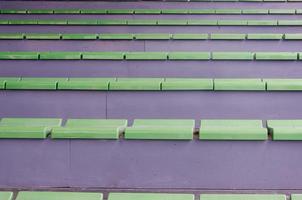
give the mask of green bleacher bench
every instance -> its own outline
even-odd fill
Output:
[[[32,10],[27,10],[27,12],[25,13],[30,14],[54,14],[54,10],[50,9],[30,9]]]
[[[166,60],[167,58],[167,53],[163,52],[126,52],[125,55],[125,59],[128,60]]]
[[[232,15],[237,14],[235,15],[241,14],[241,10],[239,9],[216,9],[215,12],[215,14],[230,14]]]
[[[172,34],[172,39],[177,40],[204,40],[208,39],[208,34],[182,34],[178,33],[180,34],[175,33],[177,34]]]
[[[96,40],[98,36],[97,34],[62,34],[62,39],[67,40]]]
[[[80,13],[83,14],[107,14],[107,10],[105,9],[81,9]]]
[[[199,133],[199,139],[202,140],[266,140],[268,136],[266,128],[263,128],[261,120],[243,120],[229,119],[223,120],[217,119],[219,120],[201,120],[201,125]]]
[[[279,40],[283,39],[283,34],[275,34],[259,33],[255,33],[253,34],[247,34],[247,39],[250,40]]]
[[[9,20],[1,19],[0,20],[0,25],[8,25],[9,24]]]
[[[278,25],[281,26],[301,26],[302,24],[302,20],[278,20]]]
[[[215,12],[215,9],[190,9],[188,12],[188,14],[215,14],[216,10]]]
[[[131,200],[135,199],[144,200],[151,200],[149,199],[156,200],[194,200],[194,195],[192,194],[177,194],[175,193],[171,194],[167,193],[139,193],[135,192],[137,193],[109,193],[108,200]]]
[[[5,89],[6,87],[6,82],[9,81],[18,81],[22,78],[18,77],[0,77],[0,89]]]
[[[302,194],[291,194],[291,200],[301,200],[302,196]]]
[[[115,78],[69,78],[68,80],[64,81],[59,81],[57,86],[58,90],[108,90],[109,88],[109,82],[111,81],[115,81]]]
[[[20,33],[0,33],[0,40],[17,40],[24,39],[24,34]]]
[[[254,58],[254,53],[250,52],[212,52],[212,59],[215,60],[253,60]]]
[[[302,89],[302,79],[264,79],[264,80],[266,83],[267,87],[267,91],[301,91]]]
[[[64,127],[56,127],[52,129],[51,136],[54,139],[118,139],[121,132],[123,132],[127,124],[127,120],[120,119],[68,119]]]
[[[25,39],[32,40],[60,40],[61,38],[61,34],[51,33],[26,33],[25,35]]]
[[[0,59],[3,60],[37,60],[39,56],[37,55],[40,55],[36,52],[0,52]]]
[[[256,52],[255,55],[255,59],[258,60],[289,60],[297,60],[298,58],[298,54],[293,52]]]
[[[213,80],[211,79],[206,79],[188,78],[168,78],[163,82],[162,83],[162,90],[213,90]]]
[[[189,25],[196,26],[216,26],[218,24],[217,20],[209,20],[197,19],[193,19],[191,20],[187,20],[187,24]]]
[[[214,79],[214,90],[230,91],[234,90],[235,91],[264,91],[266,90],[265,83],[260,79]]]
[[[149,34],[135,34],[134,37],[136,40],[167,40],[171,39],[171,35],[169,34],[163,34],[165,33],[159,34],[151,33]]]
[[[79,9],[75,10],[77,9],[54,9],[54,14],[80,14],[80,10]]]
[[[269,14],[269,10],[267,9],[242,9],[242,14],[255,15]]]
[[[132,127],[127,127],[125,130],[125,139],[147,139],[155,140],[159,139],[166,140],[192,140],[193,138],[194,124],[194,120],[178,119],[172,120],[174,119],[135,119],[133,123]]]
[[[115,81],[111,81],[109,85],[109,90],[150,90],[157,91],[161,90],[161,84],[163,80],[162,78],[117,78],[117,80]]]
[[[1,192],[0,193],[0,199],[3,200],[12,200],[13,194],[13,192],[7,192],[9,191],[5,192],[7,191],[3,191]]]
[[[134,14],[144,14],[142,15],[147,14],[161,14],[161,10],[157,9],[135,9],[134,12]]]
[[[123,52],[83,52],[82,55],[82,59],[85,60],[123,60],[124,58],[125,53]]]
[[[150,26],[157,25],[157,20],[141,19],[128,19],[126,22],[126,24],[134,26]]]
[[[99,21],[98,20],[90,19],[68,19],[67,22],[68,25],[98,25],[99,23]]]
[[[168,59],[171,60],[210,60],[211,56],[209,52],[170,52],[168,55]]]
[[[57,85],[60,80],[63,81],[68,80],[65,78],[21,78],[21,80],[10,80],[6,81],[6,89],[9,90],[55,90],[57,89]]]
[[[248,25],[248,21],[246,20],[218,20],[217,22],[218,26],[244,26]]]
[[[14,25],[36,25],[38,24],[38,20],[35,20],[26,19],[22,20],[9,20],[9,24]]]
[[[280,194],[201,194],[200,196],[200,200],[286,200],[286,195]]]
[[[296,33],[292,33],[294,34],[284,34],[284,39],[287,40],[302,40],[302,34]]]
[[[164,14],[187,14],[190,12],[188,10],[184,9],[165,9],[161,10],[161,13]]]
[[[302,120],[296,119],[293,119],[289,120],[267,120],[267,126],[269,130],[272,135],[272,139],[275,140],[302,140]]]
[[[246,34],[235,34],[219,33],[213,33],[211,34],[210,35],[210,39],[215,40],[244,40],[246,38]]]
[[[2,118],[0,122],[0,138],[13,138],[42,139],[46,138],[49,133],[50,133],[52,128],[55,127],[61,126],[62,122],[62,120],[61,119],[53,118]]]
[[[278,21],[276,20],[248,20],[247,23],[248,26],[276,26],[278,25]]]
[[[123,34],[110,33],[106,34],[108,33],[101,33],[103,34],[99,34],[99,39],[106,40],[130,40],[134,39],[134,34],[127,33]]]
[[[132,9],[108,9],[107,12],[109,14],[134,14],[134,10]]]
[[[98,24],[101,25],[127,25],[127,20],[117,19],[100,19],[102,20],[98,20]]]
[[[16,200],[42,200],[40,199],[47,200],[55,200],[53,199],[60,200],[77,200],[81,199],[90,200],[101,200],[104,198],[103,197],[102,193],[79,192],[58,192],[40,191],[20,191],[17,196]]]
[[[177,26],[181,26],[189,24],[188,23],[188,21],[186,20],[176,20],[172,19],[174,20],[167,19],[163,19],[161,20],[157,20],[157,25],[158,25],[175,26],[173,25]]]
[[[26,10],[22,10],[8,9],[1,9],[1,14],[26,14]]]
[[[39,58],[42,60],[80,60],[82,55],[81,52],[40,52],[39,54]]]
[[[37,19],[37,24],[40,25],[66,25],[68,24],[67,20],[53,19],[46,19],[42,20],[44,19],[39,19],[38,21]]]
[[[296,12],[296,10],[294,9],[269,9],[269,14],[279,14],[277,15],[284,14],[295,14]]]

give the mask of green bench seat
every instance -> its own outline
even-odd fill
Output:
[[[25,35],[25,39],[32,40],[57,40],[61,39],[61,34],[51,33],[26,33]]]
[[[264,79],[265,83],[266,81],[267,91],[301,91],[302,89],[302,79]]]
[[[82,53],[82,59],[85,60],[123,60],[124,58],[125,53],[123,52],[86,52]]]
[[[98,36],[97,34],[62,34],[62,39],[67,40],[96,40]]]
[[[68,79],[64,78],[21,78],[21,80],[7,80],[6,83],[6,87],[4,87],[8,90],[55,90],[57,89],[57,85],[59,81],[64,81]]]
[[[201,194],[200,196],[200,200],[286,200],[286,195],[280,194]]]
[[[210,39],[215,40],[243,40],[247,37],[246,36],[245,34],[234,34],[218,33],[212,33],[214,34],[210,34]]]
[[[213,81],[212,79],[208,79],[186,78],[185,79],[179,78],[168,78],[163,82],[162,83],[162,90],[213,90]]]
[[[219,90],[226,91],[230,90],[230,91],[234,90],[235,91],[265,91],[266,87],[265,86],[265,82],[264,82],[260,79],[214,79],[214,90],[219,91]]]
[[[54,10],[50,9],[29,9],[31,10],[27,10],[27,14],[54,14]]]
[[[171,35],[169,34],[158,34],[152,33],[154,34],[135,34],[134,37],[136,40],[167,40],[171,39]]]
[[[0,33],[0,40],[17,40],[24,39],[24,34],[20,33]]]
[[[99,39],[106,40],[130,40],[134,39],[134,36],[135,35],[126,33],[122,34],[115,34],[107,33],[109,34],[103,33],[101,34],[99,34]]]
[[[194,200],[194,195],[192,194],[180,194],[172,193],[174,194],[164,193],[139,193],[135,192],[137,193],[109,193],[108,200],[132,200],[136,199],[143,200],[182,200]]]
[[[37,52],[0,52],[0,60],[37,60],[38,58],[39,57]]]
[[[179,34],[175,33],[177,34],[172,34],[172,38],[175,40],[204,40],[208,39],[208,34]]]
[[[283,38],[283,34],[260,34],[256,33],[258,34],[247,34],[247,39],[252,40],[281,40]]]
[[[210,60],[210,53],[208,52],[170,52],[168,55],[168,59],[171,60]]]
[[[42,60],[80,60],[82,55],[81,52],[41,52],[39,53],[40,57],[38,57]]]
[[[109,82],[111,81],[115,81],[115,78],[69,78],[68,80],[64,81],[59,81],[57,86],[58,90],[108,90],[109,88]]]
[[[13,194],[13,192],[9,192],[3,191],[4,192],[0,192],[0,200],[12,200]]]
[[[268,127],[270,132],[272,135],[273,140],[302,140],[302,120],[298,119],[290,119],[286,120],[267,120],[267,127]]]
[[[125,55],[125,59],[128,60],[166,60],[167,58],[167,53],[165,52],[126,52]]]
[[[258,60],[289,60],[297,60],[298,58],[298,54],[293,52],[256,52],[255,55],[255,59]]]
[[[9,81],[18,81],[21,79],[18,77],[0,77],[0,89],[5,89],[6,87],[6,82]]]
[[[41,191],[22,191],[18,193],[16,200],[42,200],[40,199],[47,200],[85,200],[101,200],[104,198],[103,197],[102,193],[81,192],[59,192]]]
[[[254,58],[254,53],[250,52],[212,52],[212,59],[215,60],[253,60]]]
[[[158,78],[117,78],[117,81],[111,81],[109,85],[109,90],[151,90],[157,91],[161,90],[161,84],[163,80],[164,79]]]
[[[302,40],[302,34],[284,34],[284,39],[287,40]]]

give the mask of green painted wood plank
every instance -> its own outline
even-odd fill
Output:
[[[49,128],[45,127],[26,127],[18,126],[20,127],[12,126],[0,126],[0,138],[3,139],[7,138],[8,139],[42,139],[46,138],[49,133]]]
[[[98,35],[96,34],[76,34],[72,33],[74,34],[62,34],[62,39],[67,40],[96,40]]]
[[[150,26],[157,25],[157,20],[143,19],[129,19],[125,22],[129,25],[136,26]]]
[[[23,78],[19,81],[9,80],[6,82],[6,89],[13,90],[56,90],[57,88],[57,84],[59,80],[66,80],[66,78]]]
[[[19,81],[20,79],[20,77],[0,77],[0,89],[5,89],[6,86],[6,82],[9,81]]]
[[[9,20],[1,19],[0,20],[0,25],[5,25],[9,24]]]
[[[0,122],[0,126],[22,127],[57,127],[61,126],[62,122],[62,119],[56,118],[2,118]]]
[[[126,60],[166,60],[167,58],[167,53],[165,52],[126,52],[125,55]]]
[[[263,127],[262,122],[262,120],[248,119],[212,119],[208,120],[201,120],[201,127],[207,127],[205,128],[216,127],[242,127],[249,128],[256,127],[261,128]]]
[[[168,19],[161,19],[163,20],[158,20],[157,23],[157,25],[172,26],[180,26],[187,25],[188,21],[186,20],[182,20],[170,19],[172,20]]]
[[[219,25],[217,26],[244,26],[248,24],[248,21],[246,20],[218,20],[217,24]]]
[[[118,78],[116,82],[111,81],[109,85],[109,90],[152,90],[156,91],[161,90],[161,82],[164,80],[160,78]]]
[[[201,194],[200,196],[200,200],[286,200],[286,195],[280,194]]]
[[[187,20],[187,24],[189,25],[198,26],[216,26],[218,24],[217,20],[213,20],[197,19],[193,19],[191,20]]]
[[[160,12],[163,14],[188,14],[188,10],[186,9],[164,9]]]
[[[275,141],[279,140],[294,141],[301,141],[302,139],[302,127],[275,127],[277,128],[273,128],[272,135],[272,139]]]
[[[134,10],[132,9],[108,9],[107,12],[109,14],[134,14]]]
[[[19,40],[24,38],[24,34],[20,33],[0,33],[0,40]]]
[[[134,12],[134,14],[161,14],[161,10],[159,9],[135,9]]]
[[[132,40],[134,38],[134,34],[126,33],[122,33],[120,34],[116,33],[110,34],[112,33],[105,34],[107,33],[101,33],[103,34],[99,34],[99,39],[106,40]]]
[[[171,60],[209,60],[210,58],[210,53],[208,52],[172,52],[168,53],[168,59]]]
[[[195,126],[195,120],[189,119],[134,119],[132,127],[140,126],[144,126],[142,127],[148,126],[155,127],[153,126],[158,126],[163,127],[161,126],[173,127],[177,126],[176,127],[180,126],[183,127],[187,127],[194,128]]]
[[[9,20],[9,21],[8,23],[12,25],[34,25],[38,24],[38,20],[24,19],[22,20]]]
[[[242,34],[226,33],[213,33],[211,34],[210,35],[210,39],[215,40],[244,40],[246,38],[246,34]]]
[[[194,199],[194,195],[192,194],[177,194],[159,193],[109,193],[108,200],[131,200],[135,199],[144,200],[192,200]]]
[[[126,127],[128,122],[127,121],[126,119],[68,119],[65,126],[68,127],[106,127],[115,127],[124,128]]]
[[[247,34],[247,39],[252,40],[281,40],[283,38],[283,34],[275,34],[271,33],[273,34],[263,33],[255,33],[253,34]]]
[[[265,83],[266,82],[268,92],[269,91],[288,91],[286,90],[295,91],[301,91],[302,89],[302,79],[264,79]]]
[[[127,25],[127,21],[129,20],[117,19],[100,19],[102,20],[98,20],[98,24],[101,25]]]
[[[250,91],[248,90],[255,91],[265,91],[265,82],[264,82],[260,79],[214,79],[214,90],[227,90]]]
[[[99,21],[98,20],[90,19],[68,19],[67,22],[68,25],[98,25],[99,23]]]
[[[175,33],[177,34],[172,34],[172,39],[177,40],[204,40],[208,39],[208,34],[179,34]]]
[[[278,25],[278,21],[276,20],[248,20],[247,25],[250,26],[276,26]]]
[[[109,88],[109,83],[111,80],[114,81],[116,80],[113,78],[109,79],[111,78],[71,78],[67,81],[59,81],[57,86],[58,90],[108,90]]]
[[[12,200],[13,194],[13,192],[8,192],[10,191],[5,192],[7,191],[3,191],[1,192],[0,193],[0,199],[3,200]]]
[[[82,59],[85,60],[123,60],[124,58],[125,53],[123,52],[83,52],[82,55]]]
[[[36,52],[0,52],[0,60],[37,60],[38,58],[38,53]]]
[[[297,60],[298,58],[298,53],[290,52],[256,52],[255,55],[255,59],[258,60]]]
[[[58,127],[52,129],[51,136],[52,139],[118,139],[119,137],[120,129],[116,127]]]
[[[302,24],[302,20],[278,20],[278,25],[281,26],[301,26]]]
[[[213,80],[211,79],[185,78],[168,78],[163,82],[162,83],[162,90],[213,90]]]
[[[281,15],[286,14],[295,14],[296,12],[296,10],[294,9],[269,9],[269,14],[275,14],[280,15],[283,14]]]
[[[80,9],[54,9],[54,14],[80,14]]]
[[[26,13],[31,14],[54,14],[54,10],[50,9],[31,9],[26,11],[28,12]]]
[[[107,10],[105,9],[81,9],[80,13],[83,14],[107,14]]]
[[[300,119],[286,119],[288,120],[283,119],[280,119],[276,120],[267,120],[267,127],[270,128],[288,127],[289,128],[302,127],[302,120]]]
[[[216,9],[215,12],[215,14],[229,14],[227,15],[232,14],[233,15],[234,14],[239,15],[237,14],[241,14],[241,9]]]
[[[171,34],[157,33],[143,33],[141,34],[135,34],[134,37],[136,40],[169,40],[171,38]]]
[[[81,58],[81,52],[40,52],[39,55],[41,60],[80,60]]]
[[[65,25],[69,24],[66,22],[68,22],[67,20],[59,19],[39,19],[38,21],[37,19],[37,24],[40,25]]]
[[[47,200],[55,200],[53,199],[60,200],[101,200],[104,198],[103,197],[102,193],[79,192],[55,192],[33,191],[35,192],[29,191],[22,191],[20,192],[19,192],[17,197],[16,200],[42,200],[40,199]]]
[[[256,15],[269,14],[269,10],[267,9],[242,9],[242,14]]]
[[[215,14],[216,10],[215,12],[215,9],[191,9],[187,12],[190,14]]]
[[[215,60],[253,60],[254,58],[254,53],[250,52],[212,52],[212,59]]]
[[[1,9],[0,13],[1,11],[1,14],[26,14],[26,10],[22,10],[10,9]]]
[[[284,39],[287,40],[302,40],[302,34],[296,33],[297,34],[294,33],[292,34],[284,34]]]
[[[61,34],[51,33],[26,33],[25,35],[25,39],[32,40],[57,40],[61,39]]]

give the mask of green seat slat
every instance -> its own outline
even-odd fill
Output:
[[[80,10],[78,9],[79,10],[73,9],[54,9],[54,14],[80,14]]]
[[[255,59],[258,60],[297,60],[298,55],[297,53],[289,52],[256,52],[255,55]]]
[[[81,58],[81,52],[40,52],[40,59],[43,60],[80,60]]]
[[[93,40],[97,39],[97,36],[99,35],[95,34],[62,34],[62,39],[69,40]]]
[[[263,80],[266,82],[268,92],[269,91],[284,91],[288,90],[295,91],[301,91],[302,89],[302,79],[267,79]]]
[[[0,19],[0,25],[4,25],[9,24],[9,20]]]
[[[134,35],[135,39],[140,40],[168,40],[172,37],[171,36],[170,34],[159,34],[153,33],[155,34],[149,33],[151,34],[136,34]]]
[[[11,81],[18,81],[21,79],[18,77],[0,77],[0,89],[5,89],[6,83],[6,82],[10,80]]]
[[[50,129],[46,127],[27,127],[17,126],[19,127],[13,126],[0,126],[0,138],[17,138],[38,139],[42,139],[46,138],[50,131]]]
[[[135,9],[134,12],[136,14],[161,14],[161,10],[157,9]]]
[[[215,40],[244,40],[246,36],[246,34],[233,34],[229,33],[231,34],[223,33],[212,33],[214,34],[210,34],[210,39]]]
[[[24,38],[24,34],[20,33],[0,33],[0,40],[12,40],[19,39],[17,40],[22,39]]]
[[[192,200],[194,199],[194,195],[192,194],[177,194],[159,193],[109,193],[108,200],[132,200],[136,199],[143,200]]]
[[[278,21],[276,20],[248,20],[247,25],[250,26],[276,26],[278,23]]]
[[[154,90],[156,91],[161,90],[161,83],[163,79],[159,78],[118,78],[117,81],[111,81],[109,85],[109,90]]]
[[[216,26],[218,24],[217,20],[211,20],[195,19],[195,20],[193,19],[191,20],[187,20],[188,25],[204,26]]]
[[[157,25],[157,20],[140,19],[139,19],[130,19],[125,22],[129,25],[147,26],[150,26]]]
[[[169,60],[209,60],[210,58],[210,53],[208,52],[170,52],[168,55]]]
[[[285,34],[284,37],[285,40],[302,40],[302,34],[296,33],[298,34],[293,34],[295,33],[291,34]]]
[[[40,199],[47,200],[55,200],[53,199],[60,200],[101,200],[104,198],[103,197],[102,193],[98,193],[80,192],[46,192],[30,191],[23,191],[19,192],[17,197],[16,200],[42,200]]]
[[[184,9],[164,9],[160,12],[163,14],[188,14],[188,10]]]
[[[286,195],[280,194],[201,194],[200,196],[200,200],[286,200]]]
[[[239,2],[263,2],[263,0],[239,0]]]
[[[208,39],[208,34],[173,34],[172,37],[175,40],[204,40]]]
[[[54,12],[54,10],[50,9],[31,9],[26,11],[28,12],[26,13],[31,14],[53,14]]]
[[[278,25],[283,26],[301,26],[302,24],[302,20],[278,20]]]
[[[296,14],[302,14],[302,9],[296,9]],[[300,1],[301,0],[299,0],[299,1]]]
[[[300,119],[291,119],[283,120],[285,119],[281,119],[279,120],[267,120],[267,124],[268,128],[285,127],[295,128],[296,127],[302,127],[302,120]]]
[[[12,200],[13,194],[13,192],[6,192],[2,191],[4,192],[0,192],[0,199],[3,200]]]
[[[19,127],[17,126],[26,127],[40,127],[44,126],[49,127],[56,127],[61,126],[62,122],[62,119],[56,118],[2,118],[0,122],[0,126],[12,126]]]
[[[61,34],[51,33],[26,33],[25,35],[25,39],[34,40],[57,40],[61,39]]]
[[[65,126],[68,127],[106,127],[110,127],[125,128],[127,125],[127,120],[123,119],[68,119]]]
[[[272,14],[295,14],[296,12],[296,10],[294,9],[269,9],[269,13]]]
[[[212,59],[215,60],[253,60],[254,58],[254,53],[250,52],[212,52]]]
[[[52,129],[51,136],[52,139],[118,139],[119,137],[119,128],[113,127],[58,127]]]
[[[248,21],[246,20],[218,20],[217,24],[220,26],[244,26],[248,24]]]
[[[38,53],[36,52],[0,52],[0,60],[37,60],[38,58]]]
[[[241,14],[241,10],[239,9],[216,9],[215,12],[217,14]]]
[[[98,23],[100,25],[125,25],[127,24],[127,20],[115,19],[101,19],[103,20],[99,20]]]
[[[26,10],[22,10],[8,9],[1,9],[1,14],[26,14]]]
[[[61,90],[108,90],[109,86],[109,83],[112,79],[112,81],[116,80],[113,78],[71,78],[67,81],[59,81],[58,85],[58,89]]]
[[[183,78],[185,79],[179,78],[168,78],[163,82],[162,83],[162,90],[213,90],[213,80],[211,79],[203,79]]]
[[[53,19],[46,19],[42,20],[44,19],[39,19],[38,21],[37,19],[37,24],[40,25],[67,25],[67,20]]]
[[[99,34],[99,39],[106,40],[131,40],[135,37],[133,36],[135,35],[126,33],[124,34],[109,34],[111,33],[105,34],[107,33],[101,33],[103,34]]]
[[[97,25],[99,24],[98,20],[90,19],[69,19],[68,21],[67,19],[67,24],[70,25]]]
[[[81,12],[83,14],[106,14],[107,12],[107,10],[105,9],[81,9],[80,13]]]
[[[272,134],[273,141],[274,140],[302,140],[302,120],[293,119],[291,120],[267,120],[267,126]]]
[[[134,14],[134,10],[130,9],[108,9],[107,12],[109,14]]]
[[[258,33],[254,33],[256,34],[247,34],[247,39],[252,40],[281,40],[283,38],[283,34],[270,34],[262,33],[264,34]]]
[[[215,9],[192,9],[187,12],[190,14],[215,14]]]
[[[171,26],[169,25],[174,26],[174,25],[176,26],[180,26],[189,24],[188,23],[188,21],[186,20],[173,20],[175,19],[171,20],[167,19],[161,19],[163,20],[158,20],[157,23],[159,25],[164,25]]]
[[[267,9],[242,9],[242,14],[258,14],[256,15],[261,14],[269,14],[269,10]]]
[[[85,52],[83,53],[82,54],[82,59],[87,60],[123,60],[124,58],[124,52]]]
[[[126,60],[166,60],[167,58],[167,53],[165,52],[126,52],[125,55]]]
[[[8,80],[6,83],[6,89],[15,89],[20,90],[18,89],[25,90],[23,89],[36,90],[56,90],[57,88],[57,84],[59,80],[66,80],[66,78],[23,78],[19,81],[13,81]]]
[[[264,82],[260,79],[214,79],[214,90],[241,90],[264,91],[265,89],[265,82]]]
[[[133,123],[133,127],[140,126],[169,126],[167,127],[176,126],[181,126],[194,128],[195,124],[195,121],[190,119],[135,119]]]
[[[38,24],[38,20],[35,20],[26,19],[22,20],[9,20],[9,24],[16,25],[34,25]]]

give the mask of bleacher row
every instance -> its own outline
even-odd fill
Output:
[[[119,51],[111,52],[72,52],[62,51],[40,52],[24,52],[20,51],[18,52],[0,52],[0,60],[202,60],[206,61],[211,60],[230,60],[253,61],[268,61],[272,60],[281,61],[291,61],[302,60],[302,52],[228,52],[171,52],[149,52],[145,51],[141,52],[117,52]]]
[[[267,140],[270,133],[273,140],[302,140],[302,120],[298,119],[278,120],[266,120],[267,127],[263,128],[263,120],[237,119],[202,119],[198,130],[195,129],[195,120],[187,119],[135,119],[132,125],[128,127],[128,121],[125,119],[69,119],[63,124],[63,120],[58,118],[2,118],[0,122],[0,138],[14,138],[43,139],[49,136],[53,139],[118,139],[123,136],[126,139],[161,140],[192,140],[194,134],[199,133],[199,140]]]
[[[254,19],[246,20],[222,20],[192,19],[188,20],[182,19],[162,19],[158,20],[154,19],[37,19],[22,19],[14,20],[0,19],[0,25],[68,25],[75,26],[73,25],[89,26],[93,26],[97,25],[102,26],[123,26],[127,25],[134,26],[192,26],[302,26],[302,20],[258,20]]]
[[[302,91],[302,79],[235,79],[224,79],[216,78],[218,79],[196,78],[119,78],[112,77],[86,78],[71,78],[55,77],[51,78],[49,77],[45,78],[41,77],[0,77],[0,90],[76,90],[89,90],[114,91],[118,90],[135,91],[139,90],[146,91],[167,91],[171,90],[186,91],[196,90],[205,91]]]
[[[119,14],[126,15],[141,14],[145,15],[164,14],[178,14],[176,15],[191,14],[193,15],[198,14],[207,14],[205,15],[214,14],[218,15],[221,14],[231,14],[229,15],[238,14],[251,15],[258,14],[256,15],[263,14],[287,14],[291,15],[296,14],[302,14],[302,9],[238,9],[234,8],[232,9],[32,9],[20,10],[4,9],[0,10],[0,14],[99,14],[103,15],[108,14]]]
[[[50,200],[54,199],[59,200],[77,200],[81,199],[90,200],[103,200],[103,194],[95,192],[61,192],[39,191],[19,191],[15,199],[16,200],[42,200],[40,199]],[[180,194],[182,193],[125,193],[113,192],[108,194],[108,200],[163,200],[194,200],[194,194],[186,193]],[[281,194],[199,194],[200,200],[286,200],[287,195]],[[13,200],[12,195],[13,197],[13,192],[0,192],[0,200]],[[291,194],[290,197],[291,200],[302,200],[302,194]]]
[[[113,33],[109,34],[104,33],[100,34],[89,34],[81,33],[83,34],[75,33],[0,33],[0,40],[63,40],[302,40],[302,33],[288,33],[284,34],[276,33],[250,33],[246,34],[240,33],[212,33],[210,34],[206,33],[194,34],[178,33],[173,34],[159,33],[137,33],[133,34],[129,33]]]

